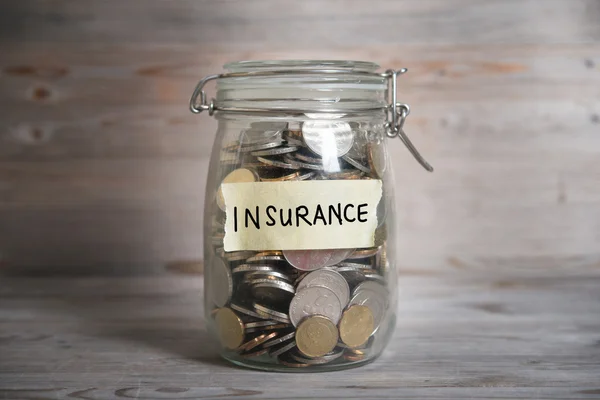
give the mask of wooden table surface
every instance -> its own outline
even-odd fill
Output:
[[[241,399],[317,398],[488,399],[584,399],[600,398],[600,274],[597,269],[563,271],[506,273],[506,269],[481,272],[458,270],[433,272],[404,271],[402,275],[397,329],[390,345],[382,357],[370,365],[341,372],[306,374],[266,373],[238,368],[221,361],[204,328],[202,305],[202,278],[197,275],[154,274],[121,276],[52,277],[3,276],[0,281],[0,398],[37,400],[58,398],[91,399],[133,398],[156,399],[236,398]]]

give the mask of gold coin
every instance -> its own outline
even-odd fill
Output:
[[[387,228],[385,222],[384,224],[375,229],[374,236],[374,243],[375,247],[378,247],[382,245],[386,241],[387,237]]]
[[[256,173],[249,169],[244,168],[240,168],[233,171],[226,176],[223,180],[218,190],[216,200],[218,205],[221,210],[225,211],[225,202],[222,191],[222,184],[225,183],[255,182],[258,181],[258,177]]]
[[[296,332],[296,340],[297,346],[301,353],[309,357],[321,357],[333,350],[338,342],[338,331],[334,323],[326,317],[318,315],[314,315],[303,320],[298,326]]]
[[[359,305],[351,305],[342,315],[339,325],[340,337],[343,343],[352,348],[358,347],[366,343],[373,332],[374,328],[374,318],[372,312],[367,306]]]
[[[229,308],[221,308],[216,312],[215,319],[220,341],[223,346],[228,349],[236,349],[242,344],[244,337],[244,325],[241,319]]]

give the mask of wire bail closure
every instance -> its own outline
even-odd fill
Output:
[[[388,83],[388,104],[385,109],[387,114],[386,135],[391,138],[398,137],[404,144],[413,156],[427,171],[432,172],[433,168],[422,156],[407,136],[403,129],[405,121],[410,112],[410,105],[397,102],[397,77],[407,72],[406,67],[399,70],[388,70],[384,73],[361,71],[351,71],[335,69],[295,70],[263,71],[255,71],[208,75],[199,81],[190,99],[189,106],[191,112],[197,114],[207,111],[212,116],[215,111],[230,112],[242,112],[246,113],[257,112],[263,113],[276,112],[284,112],[288,114],[301,115],[305,114],[306,110],[258,108],[220,107],[212,98],[209,104],[204,87],[210,81],[223,78],[246,77],[262,77],[284,75],[315,75],[322,74],[333,75],[337,74],[371,76],[376,76],[386,78]],[[334,113],[345,113],[348,111],[332,108],[328,108],[319,112]],[[380,108],[361,109],[360,111],[373,111],[380,110]]]

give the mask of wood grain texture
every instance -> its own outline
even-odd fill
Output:
[[[201,278],[164,275],[155,276],[66,278],[2,277],[0,285],[0,398],[37,400],[60,398],[93,399],[135,398],[144,399],[236,398],[247,399],[325,398],[464,399],[598,399],[600,366],[600,321],[599,272],[569,277],[557,268],[544,278],[511,273],[498,269],[490,269],[479,273],[459,271],[444,273],[401,273],[397,330],[385,354],[373,364],[344,372],[298,375],[256,372],[233,367],[220,360],[204,328],[201,307],[202,287]]]
[[[432,176],[424,173],[400,143],[390,143],[395,166],[401,265],[429,269],[517,265],[537,272],[543,263],[583,269],[596,268],[600,252],[600,26],[600,1],[588,0],[473,1],[469,0],[325,1],[230,0],[224,1],[62,1],[29,0],[4,2],[0,18],[0,253],[3,267],[42,269],[51,265],[71,269],[104,265],[108,268],[201,259],[203,191],[216,122],[206,115],[194,116],[187,109],[188,96],[199,77],[220,71],[223,63],[238,59],[300,58],[365,59],[379,62],[383,68],[408,67],[410,72],[401,81],[401,99],[413,106],[405,129],[437,170]]]

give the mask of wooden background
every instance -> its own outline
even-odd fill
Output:
[[[201,76],[219,72],[224,62],[243,59],[294,58],[361,59],[379,62],[383,68],[407,67],[410,72],[401,79],[401,100],[413,106],[405,129],[437,171],[428,175],[411,157],[399,141],[391,144],[395,165],[402,269],[519,269],[541,274],[548,270],[576,273],[600,269],[600,0],[372,0],[368,1],[192,0],[165,1],[153,0],[14,0],[0,5],[0,255],[4,269],[41,271],[148,268],[175,261],[201,259],[203,193],[207,164],[216,124],[208,115],[194,116],[187,110],[188,97]]]

